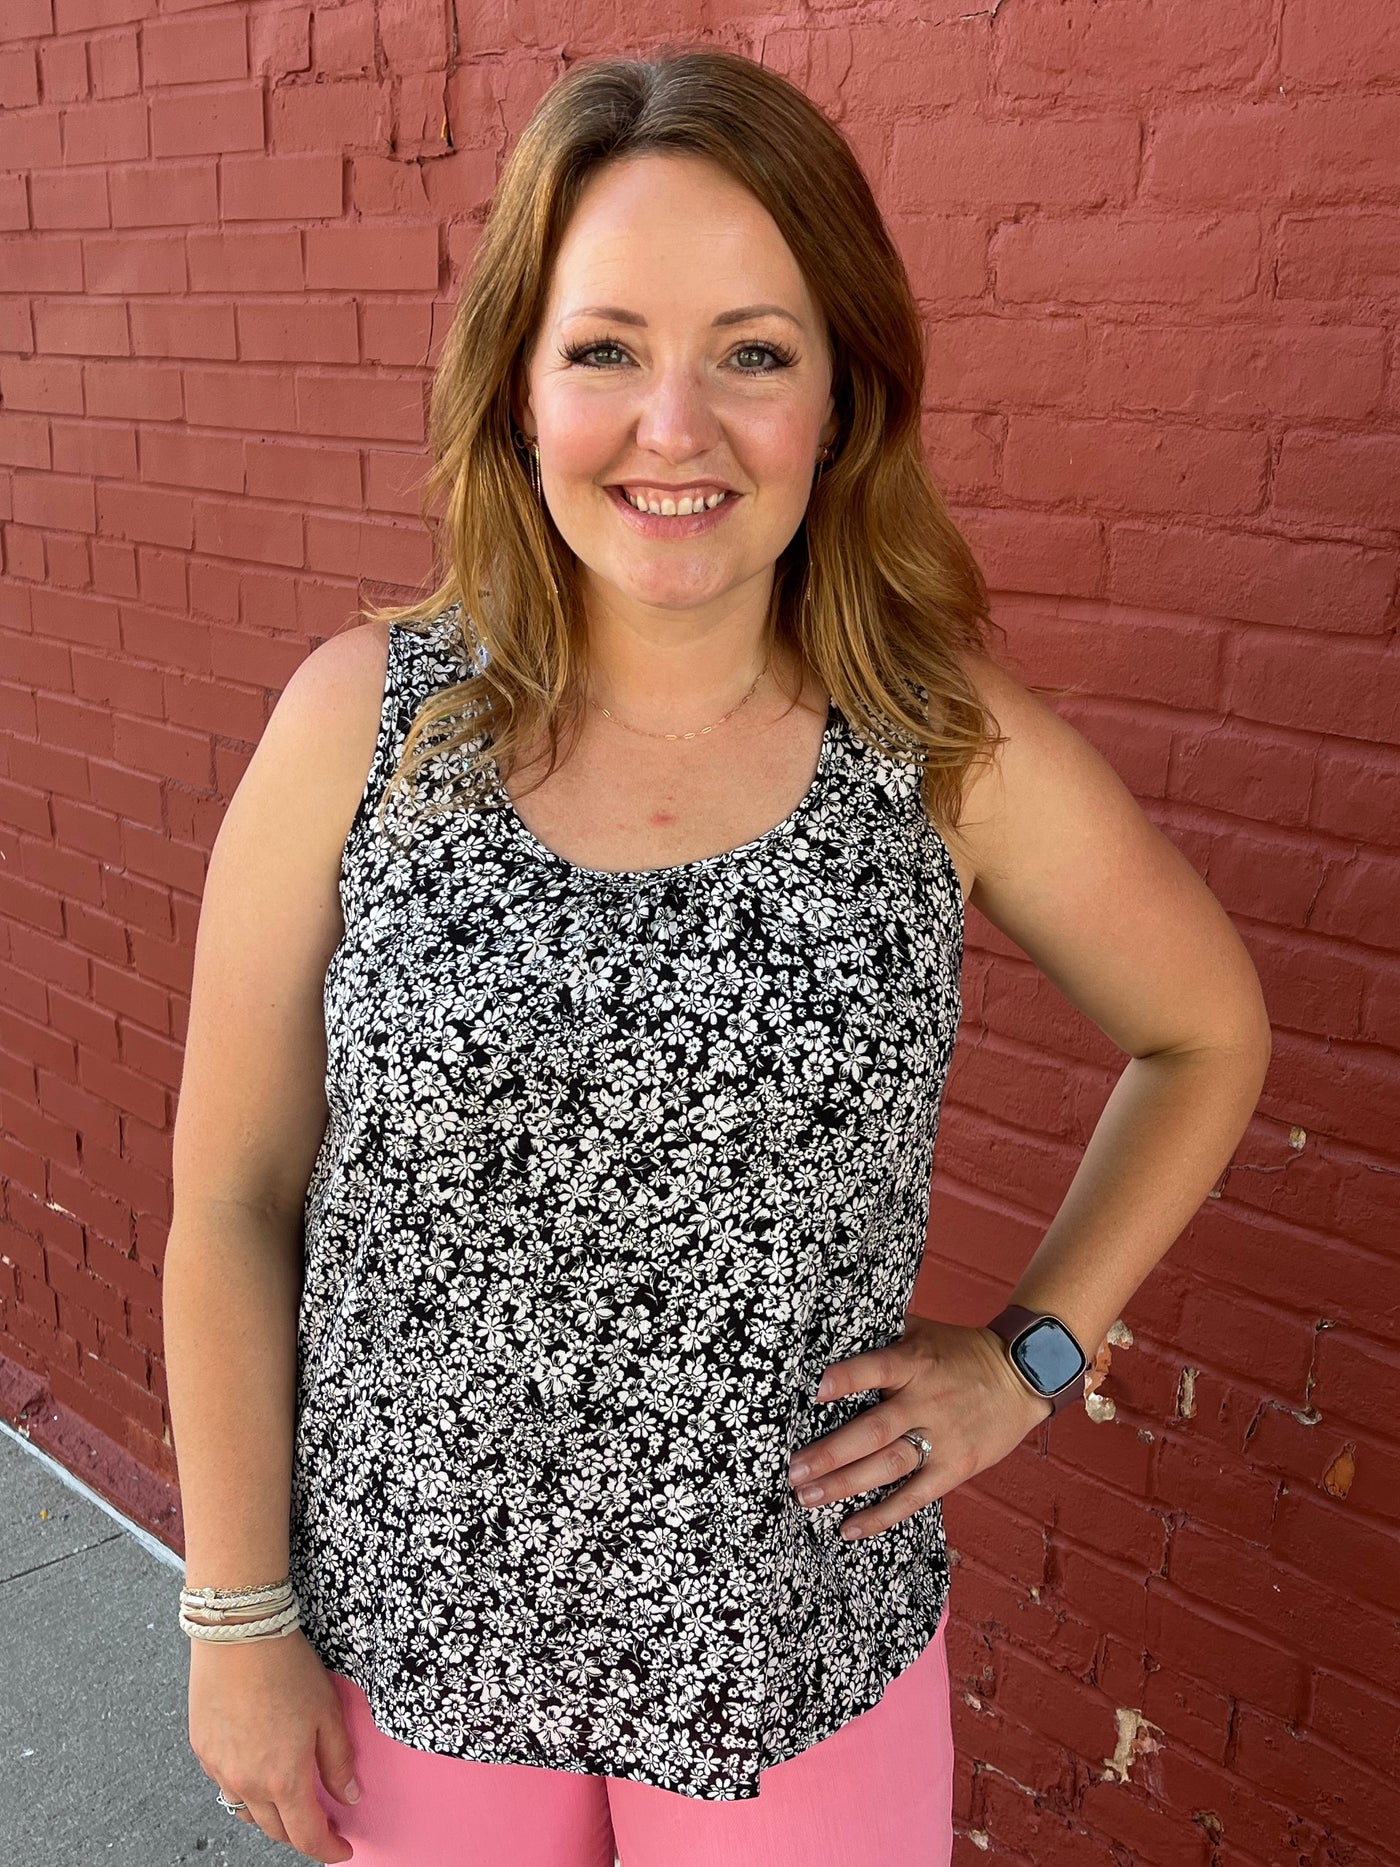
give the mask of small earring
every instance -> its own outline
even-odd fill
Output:
[[[529,441],[529,455],[531,476],[535,491],[542,507],[544,503],[539,449],[537,441]],[[554,591],[556,600],[560,599],[559,585],[552,569],[548,573],[551,585]]]
[[[824,443],[820,452],[817,457],[816,465],[817,477],[821,474],[834,458],[834,449],[830,443]]]

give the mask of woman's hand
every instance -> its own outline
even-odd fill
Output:
[[[882,1400],[830,1434],[795,1451],[788,1473],[801,1503],[817,1505],[860,1494],[903,1478],[907,1481],[878,1504],[844,1520],[841,1534],[848,1539],[884,1530],[1006,1457],[1035,1425],[1051,1415],[1051,1402],[1034,1393],[1011,1366],[1000,1337],[988,1328],[949,1324],[909,1315],[900,1341],[830,1365],[817,1394],[819,1401],[878,1387]],[[917,1446],[899,1435],[917,1428],[932,1446],[921,1470],[912,1476],[920,1457]],[[812,1485],[820,1486],[818,1496],[803,1496]]]
[[[229,1799],[247,1804],[235,1812],[240,1821],[322,1863],[344,1863],[353,1859],[353,1849],[331,1824],[316,1790],[316,1774],[338,1801],[349,1801],[354,1759],[340,1701],[328,1671],[300,1628],[274,1638],[218,1643],[190,1639],[189,1742],[204,1771]]]

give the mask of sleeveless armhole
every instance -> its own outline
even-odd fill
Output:
[[[960,982],[965,952],[966,928],[966,903],[963,898],[961,879],[946,835],[927,809],[923,796],[922,787],[927,765],[928,749],[924,746],[913,761],[914,778],[911,796],[921,824],[932,841],[955,909],[956,973]],[[924,684],[915,682],[914,686],[927,718],[930,705],[930,691]]]
[[[383,789],[396,766],[406,737],[408,723],[400,720],[400,658],[403,651],[403,631],[390,622],[385,676],[376,741],[365,784],[343,846],[340,867],[340,884],[343,901],[351,877],[354,856],[367,835],[378,835],[373,821]]]
[[[384,789],[396,769],[418,708],[433,689],[466,677],[470,670],[449,632],[456,605],[434,617],[425,630],[390,621],[386,668],[376,743],[364,787],[342,849],[340,880],[343,905],[354,886],[371,850],[392,842],[391,828],[381,829],[375,820]],[[469,625],[467,631],[468,654],[484,667],[486,656]],[[392,805],[386,815],[391,826],[395,810]]]

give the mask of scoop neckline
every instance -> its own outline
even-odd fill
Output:
[[[706,870],[756,853],[791,830],[812,809],[824,789],[833,757],[840,710],[833,696],[828,697],[827,713],[816,766],[807,790],[784,819],[744,843],[710,855],[679,863],[639,869],[601,869],[572,861],[544,843],[524,822],[506,788],[489,745],[486,759],[507,825],[517,840],[525,844],[536,856],[563,872],[604,881],[642,881]]]

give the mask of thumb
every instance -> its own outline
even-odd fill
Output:
[[[353,1776],[354,1754],[342,1715],[338,1711],[317,1727],[317,1767],[322,1781],[330,1792],[341,1802],[357,1803],[360,1798],[360,1789]]]

